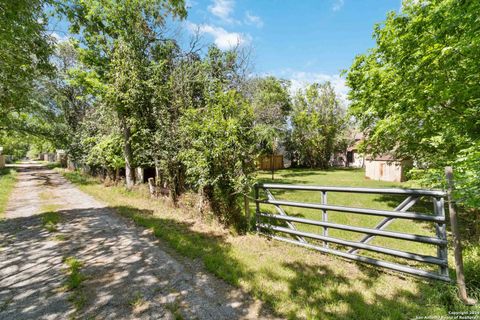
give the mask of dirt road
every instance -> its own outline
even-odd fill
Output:
[[[5,220],[0,222],[0,319],[66,319],[70,318],[87,319],[259,319],[272,318],[261,303],[252,299],[239,289],[234,288],[204,271],[200,263],[178,257],[147,232],[116,214],[113,210],[77,189],[57,173],[35,164],[24,164],[19,167],[18,181],[8,205]],[[64,261],[68,257],[74,257],[82,263],[80,270],[83,281],[78,288],[67,290],[67,266]],[[60,221],[55,232],[48,231],[41,222],[47,211],[60,212]]]

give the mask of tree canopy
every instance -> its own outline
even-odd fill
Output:
[[[476,1],[434,0],[429,2],[417,1],[404,1],[401,13],[390,12],[384,23],[376,25],[374,33],[376,46],[367,53],[357,56],[347,75],[347,83],[350,88],[349,98],[351,102],[350,111],[368,136],[363,148],[367,153],[376,154],[392,151],[398,158],[412,158],[417,161],[419,167],[438,171],[447,164],[456,164],[459,180],[466,179],[472,182],[467,185],[473,186],[473,181],[479,177],[479,167],[474,166],[475,156],[471,151],[478,147],[480,133],[480,75],[477,71],[480,67],[480,22],[479,17],[480,3]],[[462,198],[473,205],[473,197]]]
[[[124,176],[127,189],[131,189],[138,178],[134,172],[136,167],[155,168],[155,182],[158,189],[167,194],[175,206],[184,195],[194,193],[198,199],[198,208],[203,212],[208,210],[225,223],[244,231],[247,222],[241,210],[242,198],[249,194],[253,181],[257,159],[262,155],[273,155],[290,140],[298,147],[291,152],[301,156],[300,165],[327,168],[335,151],[336,137],[343,128],[343,110],[330,84],[315,84],[300,93],[292,100],[288,81],[270,76],[252,78],[248,53],[239,46],[225,51],[212,44],[206,49],[195,47],[195,41],[189,46],[168,31],[170,22],[187,17],[185,2],[180,0],[135,0],[131,1],[97,0],[32,1],[0,4],[3,16],[0,54],[6,59],[1,60],[0,123],[0,142],[8,152],[19,157],[63,148],[73,164],[118,184]],[[49,10],[54,10],[63,19],[68,20],[71,37],[67,40],[56,40],[47,33]],[[26,139],[31,143],[20,143]]]
[[[345,122],[344,117],[345,111],[332,86],[329,82],[322,84],[315,83],[309,86],[304,91],[299,91],[295,97],[293,111],[291,117],[292,130],[289,140],[289,148],[293,158],[301,164],[312,168],[316,167],[325,169],[329,167],[331,158],[335,150],[335,146],[338,136],[344,129]]]

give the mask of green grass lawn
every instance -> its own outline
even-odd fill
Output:
[[[187,257],[202,259],[207,270],[234,285],[242,288],[268,304],[278,315],[291,319],[408,319],[418,316],[445,316],[450,311],[466,310],[480,311],[478,305],[469,309],[461,304],[456,297],[455,287],[449,284],[421,279],[353,262],[331,255],[324,254],[278,241],[270,240],[256,234],[234,235],[214,221],[207,221],[196,214],[194,208],[187,205],[176,209],[162,200],[150,199],[146,187],[141,187],[130,193],[122,187],[106,187],[94,179],[82,176],[76,172],[63,172],[66,177],[86,192],[103,201],[122,215],[151,230],[153,234],[164,241],[175,251]],[[325,171],[303,170],[282,170],[276,174],[275,182],[284,183],[380,187],[403,187],[399,184],[364,180],[362,170],[341,170]],[[399,200],[374,196],[361,197],[330,194],[328,199],[329,203],[362,207],[393,208]],[[320,194],[277,192],[276,197],[284,199],[292,199],[319,203]],[[475,276],[477,282],[480,271],[475,259],[479,257],[479,251],[475,248],[467,258],[467,278]],[[363,219],[352,222],[341,215],[332,213],[329,218],[333,221],[372,226],[377,220]],[[432,230],[421,224],[408,227],[408,232],[429,234]],[[318,212],[287,210],[288,214],[296,214],[319,219]],[[268,173],[259,173],[259,181],[269,181]],[[354,235],[338,233],[339,237],[349,238]],[[401,224],[390,227],[394,229],[401,229],[406,226]],[[478,290],[478,284],[474,283],[471,288]],[[422,249],[414,247],[404,249]]]
[[[8,200],[10,194],[13,189],[16,179],[16,170],[9,168],[0,169],[0,219],[3,218],[4,213]]]

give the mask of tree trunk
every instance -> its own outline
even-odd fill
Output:
[[[213,196],[213,188],[210,186],[205,186],[199,190],[199,201],[197,206],[197,210],[202,214],[210,210],[214,211]]]
[[[131,133],[130,128],[127,123],[125,116],[121,116],[120,119],[123,131],[124,141],[124,154],[125,160],[126,188],[129,190],[133,188],[134,182],[134,170],[132,166],[133,160],[133,154],[131,146]]]
[[[153,178],[149,178],[148,181],[149,189],[151,197],[153,198],[157,197],[157,188],[156,186]]]
[[[274,153],[272,153],[271,158],[271,168],[272,180],[274,180],[275,163],[274,157]]]

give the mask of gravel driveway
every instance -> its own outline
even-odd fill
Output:
[[[0,319],[66,319],[70,318],[87,319],[268,319],[272,318],[263,304],[204,271],[201,263],[178,257],[145,230],[137,227],[101,203],[77,189],[57,173],[35,164],[24,164],[19,166],[18,181],[9,202],[6,213],[6,220],[0,222]],[[67,277],[65,257],[74,257],[83,263],[80,271],[85,279],[77,289],[67,290],[65,286]],[[49,232],[42,224],[42,214],[46,211],[58,211],[62,216],[56,232]]]

